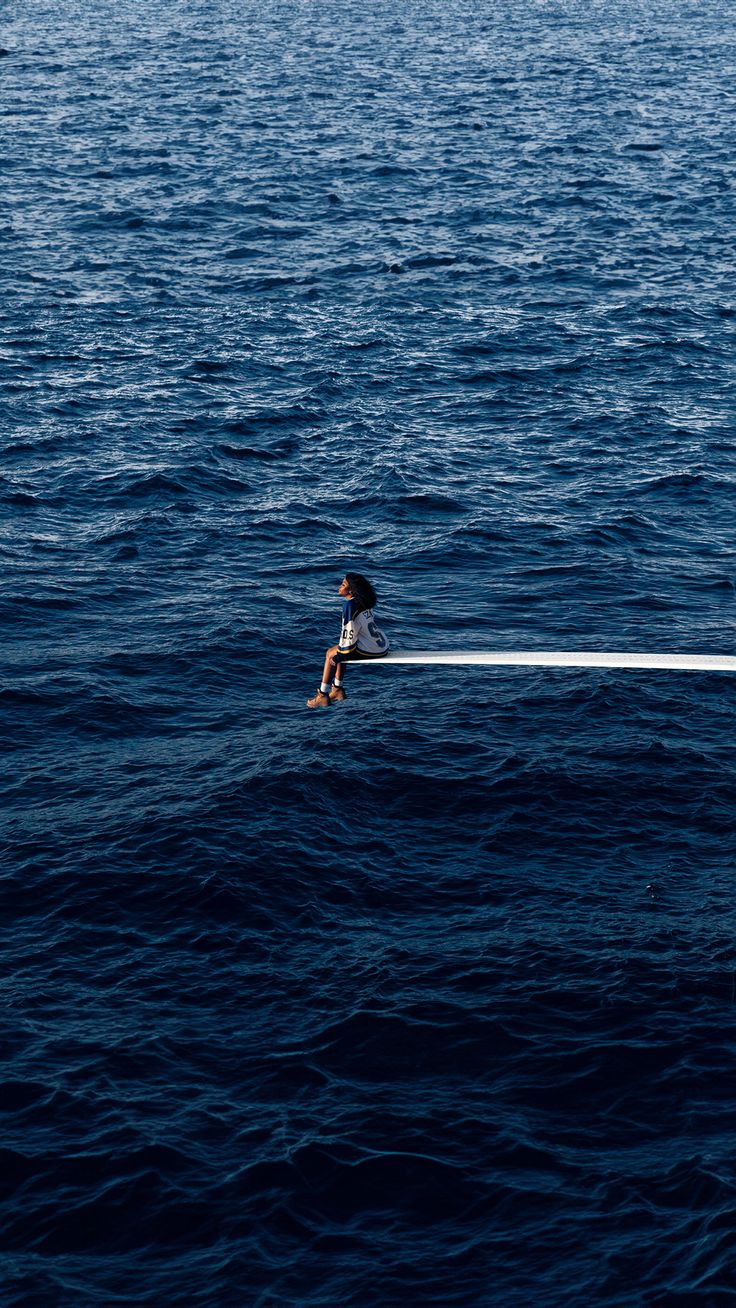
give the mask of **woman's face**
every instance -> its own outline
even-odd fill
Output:
[[[340,584],[339,591],[339,595],[344,598],[352,598],[349,583],[345,577]]]

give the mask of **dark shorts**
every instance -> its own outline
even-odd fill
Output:
[[[379,659],[385,657],[389,651],[387,650],[376,653],[369,653],[358,650],[347,652],[337,652],[333,657],[332,662],[340,664],[355,661],[362,661]]]

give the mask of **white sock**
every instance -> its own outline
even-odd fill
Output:
[[[329,693],[330,687],[330,683],[326,683],[323,681],[320,686],[320,691],[323,693]]]
[[[336,677],[334,682],[334,686],[339,689],[342,685],[342,680]]]

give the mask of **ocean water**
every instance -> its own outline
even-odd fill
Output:
[[[379,590],[379,616],[395,647],[735,651],[735,44],[732,8],[721,0],[473,0],[171,0],[62,1],[2,7],[3,186],[0,201],[1,692],[3,741],[0,1275],[6,1308],[229,1308],[574,1305],[716,1306],[732,1302],[736,1213],[735,680],[719,674],[386,666],[348,670],[346,703],[317,714],[304,707],[340,625],[337,586],[347,568],[367,572]]]

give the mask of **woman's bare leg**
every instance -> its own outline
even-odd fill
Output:
[[[347,663],[345,662],[335,662],[335,682],[339,680],[341,684],[344,682]]]
[[[337,665],[333,662],[334,655],[338,652],[339,647],[336,645],[329,648],[326,652],[322,678],[322,684],[327,684],[332,682]]]

